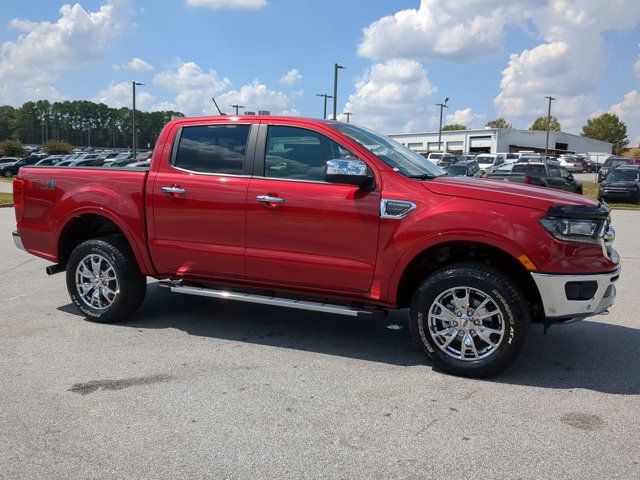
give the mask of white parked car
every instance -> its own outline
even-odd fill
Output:
[[[565,167],[568,172],[577,173],[582,172],[584,168],[583,163],[579,162],[577,158],[573,156],[563,155],[558,158],[559,163],[561,167]]]
[[[506,154],[500,153],[496,154],[479,154],[475,159],[480,167],[480,171],[479,173],[481,177],[485,177],[494,171],[498,167],[506,163]]]

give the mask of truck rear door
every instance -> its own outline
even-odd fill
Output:
[[[252,166],[254,139],[257,128],[248,123],[228,120],[199,124],[186,124],[178,129],[170,152],[165,152],[156,175],[152,183],[153,228],[150,232],[150,253],[159,274],[170,276],[225,277],[244,278],[245,216],[246,197]]]
[[[355,186],[324,183],[324,168],[327,160],[352,155],[333,138],[330,130],[321,132],[309,128],[273,122],[261,124],[256,151],[256,168],[248,188],[247,201],[246,277],[257,281],[342,291],[366,292],[371,288],[376,258],[381,194],[379,185],[373,190],[362,190]]]

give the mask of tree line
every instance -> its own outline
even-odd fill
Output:
[[[77,146],[87,147],[130,148],[132,143],[132,111],[129,107],[111,108],[104,104],[84,100],[53,102],[39,100],[27,102],[17,108],[7,105],[0,106],[0,141],[7,139],[18,140],[25,144],[43,144],[53,141],[61,141]],[[143,112],[136,109],[136,129],[138,133],[137,145],[141,148],[153,147],[162,128],[174,116],[184,116],[181,112],[169,111]]]

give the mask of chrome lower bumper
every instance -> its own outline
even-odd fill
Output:
[[[568,275],[531,273],[538,288],[543,304],[545,316],[552,321],[565,321],[578,320],[605,312],[614,303],[616,296],[616,291],[614,283],[618,280],[621,271],[619,267],[615,272],[592,275]],[[597,288],[593,297],[587,300],[571,300],[567,298],[565,287],[568,282],[597,282]]]
[[[26,250],[23,244],[20,236],[17,231],[12,233],[14,243],[16,247],[22,250]]]

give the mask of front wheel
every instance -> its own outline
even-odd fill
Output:
[[[127,242],[119,237],[108,237],[100,239],[94,239],[83,242],[74,249],[67,263],[66,278],[68,292],[75,306],[91,320],[104,323],[117,322],[123,320],[136,311],[143,302],[146,291],[146,279],[139,270],[136,260]]]
[[[530,316],[525,298],[513,283],[498,271],[484,264],[452,264],[435,272],[426,279],[414,294],[410,311],[410,327],[415,341],[441,370],[458,375],[473,377],[482,377],[495,374],[503,370],[516,358],[522,347],[530,324]]]

